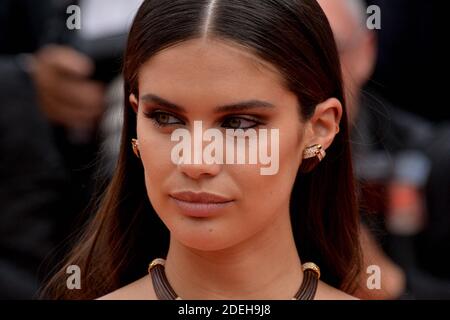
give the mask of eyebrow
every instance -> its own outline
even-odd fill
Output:
[[[253,109],[272,109],[276,107],[269,102],[258,100],[253,99],[253,100],[244,101],[227,105],[219,106],[215,108],[214,112],[217,113],[234,112],[241,111],[245,111]],[[183,113],[187,113],[186,108],[175,104],[164,99],[156,95],[152,94],[145,94],[140,98],[143,102],[150,103],[154,103],[171,110],[175,112]]]

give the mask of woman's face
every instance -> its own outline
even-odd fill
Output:
[[[131,95],[130,100],[137,113],[137,134],[148,196],[155,210],[170,231],[172,236],[186,246],[201,250],[216,250],[228,248],[249,239],[265,229],[275,225],[278,219],[289,219],[289,199],[305,146],[304,139],[304,125],[300,119],[296,96],[283,87],[280,75],[270,67],[243,49],[220,41],[192,40],[160,52],[147,61],[141,68],[139,74],[139,98]],[[278,161],[277,174],[263,175],[259,169],[270,166],[259,161],[255,164],[217,163],[209,164],[172,161],[171,156],[175,146],[181,142],[170,139],[175,129],[186,129],[191,134],[192,142],[202,136],[194,136],[194,121],[201,121],[203,132],[212,128],[218,129],[223,135],[223,145],[234,139],[224,130],[233,129],[255,130],[258,139],[261,135],[260,129],[268,129],[268,150],[274,152],[278,146],[278,159],[273,156],[272,161]],[[278,129],[279,141],[270,138],[271,129]],[[212,142],[203,141],[203,149]],[[187,156],[186,148],[181,154]],[[191,150],[193,156],[195,151],[193,146]]]

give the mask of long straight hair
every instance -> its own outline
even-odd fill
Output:
[[[300,121],[309,119],[314,113],[316,105],[333,96],[345,105],[339,59],[331,29],[325,15],[315,0],[145,0],[139,9],[130,31],[124,61],[124,123],[119,157],[115,173],[105,193],[101,199],[96,212],[67,259],[43,291],[43,297],[59,299],[91,299],[104,295],[129,283],[144,275],[149,261],[153,258],[166,255],[169,242],[169,233],[154,211],[147,195],[142,164],[132,153],[130,141],[136,134],[136,116],[128,99],[132,93],[138,97],[138,73],[142,65],[158,52],[188,40],[207,37],[229,41],[245,48],[258,57],[276,67],[283,76],[286,88],[296,94],[299,103]],[[343,119],[340,124],[340,132],[328,150],[326,158],[312,170],[299,169],[291,197],[291,222],[299,255],[303,261],[310,260],[320,265],[324,281],[349,293],[355,289],[357,276],[360,268],[359,220],[356,201],[345,107]],[[66,284],[67,275],[65,271],[67,265],[78,265],[82,273],[82,290],[68,290]]]

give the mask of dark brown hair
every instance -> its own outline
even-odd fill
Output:
[[[169,233],[154,211],[147,196],[142,165],[132,152],[130,141],[136,134],[136,116],[127,99],[132,92],[138,97],[137,77],[141,65],[160,51],[184,41],[204,36],[205,19],[212,0],[146,0],[141,6],[136,16],[130,32],[124,62],[125,99],[124,122],[119,160],[113,178],[102,199],[98,210],[61,269],[48,284],[44,292],[45,298],[83,299],[97,298],[129,283],[145,274],[149,260],[167,254]],[[277,68],[284,78],[287,89],[296,94],[299,102],[301,118],[305,120],[313,115],[316,105],[331,97],[338,98],[345,106],[339,59],[331,29],[323,12],[315,0],[217,0],[214,5],[206,36],[233,42],[246,48],[254,54]],[[356,204],[345,107],[343,119],[340,125],[340,132],[327,152],[327,156],[314,170],[307,160],[299,171],[291,197],[291,220],[298,251],[302,261],[311,260],[320,265],[324,281],[347,292],[352,292],[360,266],[359,221]],[[65,265],[77,264],[82,270],[82,290],[67,290]]]

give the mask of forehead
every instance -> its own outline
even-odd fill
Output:
[[[143,93],[149,91],[165,95],[196,96],[209,96],[213,95],[217,98],[226,97],[230,95],[246,97],[253,95],[278,95],[286,93],[282,77],[275,67],[260,59],[245,48],[224,41],[216,40],[194,39],[174,46],[160,52],[148,60],[139,70],[139,91]]]

